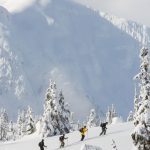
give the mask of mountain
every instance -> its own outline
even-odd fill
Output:
[[[70,103],[71,109],[75,112],[76,116],[82,119],[86,116],[90,108],[97,105],[102,112],[106,111],[108,105],[114,104],[119,114],[126,117],[133,104],[134,88],[132,78],[136,74],[139,62],[138,57],[140,42],[124,31],[111,23],[103,16],[99,15],[99,13],[71,1],[67,0],[53,0],[44,6],[37,2],[33,5],[19,13],[11,14],[7,12],[4,8],[0,8],[0,34],[1,38],[0,47],[1,52],[0,55],[0,82],[1,84],[0,89],[1,93],[0,98],[0,105],[6,108],[11,113],[11,117],[17,115],[17,109],[26,107],[27,105],[31,105],[37,114],[42,112],[44,97],[50,78],[56,81],[58,88],[62,89],[66,100]]]
[[[97,7],[98,5],[98,1],[93,1],[93,2],[86,0],[87,1],[81,0],[82,1],[78,0],[72,0],[75,1],[77,3],[78,3],[98,13],[99,13],[99,15],[107,20],[115,26],[119,28],[121,30],[127,33],[128,34],[140,43],[145,46],[149,46],[150,44],[150,28],[145,25],[141,24],[131,20],[129,20],[122,18],[116,16],[105,12],[103,12]]]
[[[129,20],[125,20],[124,18],[120,18],[116,16],[108,14],[109,13],[99,12],[100,16],[104,17],[107,20],[120,29],[128,34],[136,40],[143,45],[148,46],[150,43],[150,28],[144,25],[136,23],[136,22]]]

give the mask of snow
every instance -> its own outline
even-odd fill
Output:
[[[1,99],[0,104],[6,109],[13,119],[16,118],[17,110],[26,108],[29,104],[32,107],[34,112],[40,114],[42,111],[42,105],[46,88],[48,85],[49,78],[55,80],[59,88],[63,89],[64,97],[69,103],[73,112],[75,112],[75,118],[83,119],[87,114],[92,107],[93,109],[93,104],[98,105],[100,112],[104,112],[108,105],[113,102],[117,109],[117,112],[125,117],[127,113],[131,110],[133,97],[132,93],[132,78],[136,71],[138,60],[137,56],[139,47],[139,43],[134,39],[120,29],[113,25],[94,11],[82,6],[67,0],[54,0],[51,3],[44,7],[36,4],[19,13],[13,14],[9,14],[11,26],[7,27],[2,19],[0,21],[3,26],[0,26],[0,36],[1,34],[0,45],[2,54],[1,59],[5,60],[4,67],[8,73],[4,77],[0,79],[0,83],[6,88],[0,88],[1,93],[0,97]]]
[[[143,24],[137,23],[134,21],[119,17],[109,13],[104,12],[103,13],[101,9],[97,9],[97,5],[95,4],[95,6],[94,7],[94,3],[96,3],[96,2],[96,1],[91,2],[90,0],[85,1],[83,0],[84,1],[73,0],[76,2],[86,6],[88,8],[93,10],[94,11],[99,13],[99,15],[107,20],[118,28],[130,35],[130,36],[141,43],[143,44],[141,45],[149,46],[150,44],[150,30],[149,26],[147,26]],[[98,3],[98,0],[97,2]]]
[[[112,124],[122,123],[123,121],[124,120],[120,117],[114,117],[112,120]]]
[[[103,150],[101,148],[96,146],[84,144],[81,148],[81,150]]]
[[[8,11],[4,8],[0,6],[0,25],[1,23],[1,22],[6,25],[8,25],[10,20],[10,15]]]
[[[116,16],[108,14],[103,12],[99,12],[100,16],[104,17],[106,19],[114,25],[118,27],[120,29],[128,34],[135,39],[141,43],[143,44],[141,45],[148,46],[149,46],[150,42],[150,31],[149,27],[148,27],[144,25],[135,23],[134,21],[130,21],[123,18],[120,18]]]
[[[100,127],[98,127],[90,128],[86,136],[85,141],[81,142],[80,141],[80,135],[79,131],[76,131],[66,135],[69,139],[65,141],[66,145],[65,150],[80,150],[85,144],[87,145],[91,145],[96,147],[100,147],[103,150],[111,150],[112,148],[112,140],[114,140],[116,144],[118,150],[131,150],[132,147],[131,132],[132,131],[134,127],[132,122],[128,123],[120,123],[113,125],[109,125],[108,128],[107,134],[104,136],[99,136],[100,131]],[[36,133],[33,135],[29,135],[17,141],[11,142],[1,143],[0,146],[0,150],[28,150],[35,150],[39,149],[38,146],[38,144],[41,139],[41,137],[39,137]],[[54,150],[58,149],[60,143],[59,142],[59,136],[53,136],[55,137],[46,138],[45,141],[45,145],[49,146],[48,147],[47,149]]]

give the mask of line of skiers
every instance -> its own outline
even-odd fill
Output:
[[[88,130],[86,126],[83,127],[79,130],[81,134],[81,141],[83,141],[87,132],[88,132]],[[64,133],[63,135],[59,137],[60,144],[60,148],[63,148],[65,145],[65,140],[69,138],[67,136],[66,138]],[[101,136],[103,133],[105,136],[107,128],[108,127],[106,127],[108,123],[109,122],[104,122],[106,123],[101,123],[100,126],[102,130],[99,136]],[[44,150],[45,149],[43,148],[48,146],[45,146],[44,141],[44,139],[42,139],[42,140],[39,144],[40,150]]]

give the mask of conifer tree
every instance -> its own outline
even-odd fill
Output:
[[[140,58],[141,62],[140,69],[140,73],[137,74],[134,79],[137,79],[139,83],[139,96],[136,95],[134,102],[135,113],[134,114],[134,122],[135,128],[132,134],[133,143],[138,150],[149,150],[150,148],[150,131],[148,127],[150,123],[150,79],[149,60],[149,50],[146,48],[142,48],[140,52]]]
[[[108,110],[106,114],[106,120],[110,125],[112,122],[114,117],[117,117],[117,114],[113,104],[112,104],[111,108],[109,107],[108,106]]]
[[[24,110],[22,111],[19,110],[18,113],[17,126],[17,133],[19,137],[21,137],[25,135],[26,131],[26,122],[25,111]]]
[[[9,124],[8,121],[8,116],[5,109],[2,108],[0,111],[0,140],[3,141],[8,140],[8,129],[9,131],[8,124]]]
[[[9,140],[15,140],[16,138],[16,133],[13,121],[11,120],[9,123],[9,134],[10,132],[9,136]]]
[[[65,103],[64,98],[62,91],[60,91],[59,94],[58,100],[59,104],[59,108],[60,108],[59,114],[61,121],[63,124],[63,128],[65,132],[65,133],[69,133],[69,132],[71,128],[71,123],[70,125],[71,119],[71,113],[69,108],[69,104],[67,103]]]
[[[135,85],[135,89],[134,102],[134,112],[136,113],[138,109],[139,98],[137,93],[137,89]]]
[[[91,127],[95,127],[97,123],[96,114],[96,113],[95,109],[91,109],[90,112],[90,114],[88,118],[87,125],[87,126]]]
[[[128,117],[127,118],[127,122],[133,121],[134,119],[133,120],[133,115],[134,115],[132,111],[130,111]]]
[[[57,135],[65,133],[68,133],[70,130],[70,113],[69,109],[68,104],[65,103],[63,93],[62,95],[62,91],[58,92],[56,85],[56,83],[51,80],[50,81],[49,87],[47,90],[44,107],[44,112],[42,120],[42,128],[41,132],[43,136],[48,136]]]
[[[35,132],[35,124],[32,114],[32,109],[29,105],[26,113],[26,134],[31,134]]]
[[[106,114],[106,120],[110,125],[112,122],[112,113],[110,109],[110,107],[108,107],[108,110]]]

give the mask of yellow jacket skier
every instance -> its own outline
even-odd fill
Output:
[[[85,137],[85,135],[88,130],[85,125],[84,127],[80,129],[81,135],[81,141],[83,141]]]

